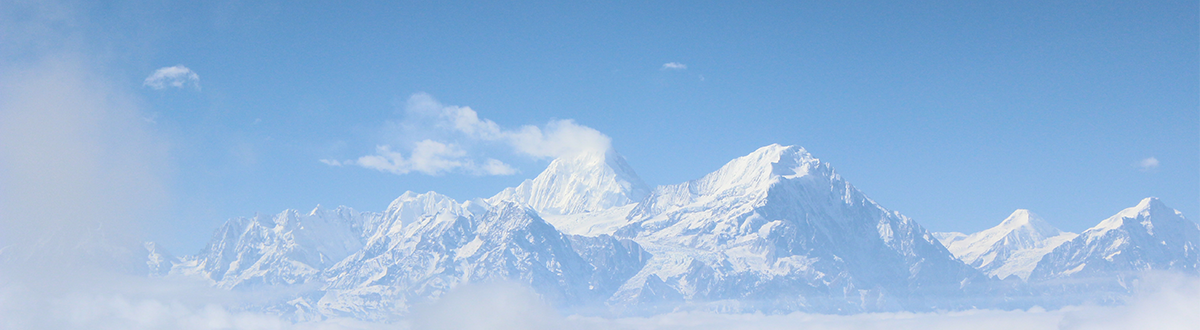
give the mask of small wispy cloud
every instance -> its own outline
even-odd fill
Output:
[[[165,67],[158,69],[144,80],[143,85],[157,90],[161,90],[169,87],[182,88],[188,85],[194,86],[196,89],[200,89],[199,83],[200,79],[198,75],[190,69],[182,65],[175,65],[177,66]]]
[[[551,120],[545,126],[526,125],[513,129],[506,129],[489,119],[479,117],[478,113],[469,107],[442,104],[426,93],[416,93],[411,96],[406,105],[404,121],[397,125],[399,135],[424,135],[441,136],[445,139],[458,141],[462,144],[481,142],[497,142],[510,147],[519,154],[536,158],[553,158],[580,152],[604,152],[611,147],[611,138],[592,128],[578,124],[572,120]]]
[[[498,160],[489,158],[490,159],[485,160],[483,165],[478,168],[476,173],[480,175],[509,175],[516,174],[518,171],[514,168]]]
[[[491,158],[484,159],[481,164],[469,158],[467,152],[454,145],[430,140],[424,140],[416,143],[412,151],[407,157],[400,152],[394,151],[387,145],[377,146],[374,154],[363,156],[355,160],[349,160],[341,161],[321,158],[320,162],[333,166],[355,165],[370,169],[401,175],[415,172],[435,176],[458,170],[475,175],[509,175],[517,173],[516,169],[498,160]]]
[[[1156,169],[1159,165],[1159,161],[1154,157],[1149,157],[1139,161],[1137,164],[1138,168],[1142,171],[1150,171]]]
[[[515,168],[497,159],[478,156],[485,153],[507,152],[535,159],[554,158],[582,152],[606,152],[611,146],[611,138],[592,128],[578,124],[572,120],[551,120],[544,126],[526,125],[510,129],[502,127],[493,121],[479,116],[477,112],[469,107],[442,104],[428,94],[416,93],[409,97],[404,107],[404,118],[397,122],[391,122],[382,135],[389,137],[393,143],[377,145],[375,153],[350,160],[322,159],[318,161],[331,166],[344,166],[353,165],[400,175],[411,173],[439,175],[451,172],[460,172],[475,175],[510,175],[519,172]],[[505,148],[482,153],[481,148],[493,148],[499,146]]]
[[[682,63],[676,62],[670,62],[662,65],[661,69],[664,70],[685,70],[687,69],[687,65]]]

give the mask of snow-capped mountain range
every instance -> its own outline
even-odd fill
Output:
[[[401,316],[464,283],[515,282],[528,285],[561,310],[584,314],[623,315],[685,310],[775,313],[797,311],[832,313],[947,310],[1011,305],[1011,296],[1033,296],[1032,304],[1055,305],[1049,292],[1080,290],[1062,279],[1121,277],[1113,282],[1126,285],[1140,270],[1173,270],[1194,273],[1200,268],[1200,227],[1152,197],[1079,235],[1062,232],[1026,210],[1018,210],[994,228],[972,234],[928,232],[914,220],[877,204],[840,176],[833,168],[797,146],[770,145],[735,159],[710,174],[685,183],[649,188],[617,152],[581,153],[556,159],[539,176],[485,199],[458,201],[434,192],[405,192],[381,213],[319,208],[306,213],[288,210],[274,216],[232,219],[216,231],[207,247],[195,255],[173,257],[150,242],[148,266],[154,276],[197,276],[222,289],[285,293],[244,307],[277,312],[298,320],[338,316],[383,321]],[[1103,286],[1114,298],[1129,292],[1128,285]]]

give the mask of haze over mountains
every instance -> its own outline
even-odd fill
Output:
[[[275,216],[232,219],[220,228],[201,253],[177,258],[153,250],[149,264],[155,276],[196,276],[229,290],[290,293],[244,307],[272,311],[297,320],[343,317],[391,321],[465,283],[516,282],[529,286],[561,311],[594,315],[634,315],[686,310],[780,313],[795,311],[839,313],[1059,306],[1087,302],[1118,303],[1130,293],[1141,271],[1167,270],[1195,274],[1200,267],[1200,227],[1153,197],[1146,199],[1079,235],[1062,232],[1027,210],[1017,210],[996,227],[973,234],[929,232],[914,220],[877,204],[836,173],[833,167],[796,146],[768,145],[693,181],[649,188],[616,151],[571,154],[555,160],[539,176],[485,199],[458,201],[434,192],[402,194],[383,213],[361,212],[342,207],[301,212],[289,209]]]

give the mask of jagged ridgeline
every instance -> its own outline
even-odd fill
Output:
[[[209,245],[198,254],[175,258],[150,243],[150,269],[155,276],[197,276],[223,289],[270,293],[242,308],[275,312],[296,320],[345,317],[373,320],[393,320],[465,283],[515,282],[530,286],[548,302],[567,313],[618,316],[688,310],[779,313],[798,311],[829,313],[954,310],[976,308],[1022,308],[1091,302],[1116,303],[1128,296],[1139,273],[1150,269],[1197,273],[1200,228],[1153,197],[1078,235],[1063,232],[1026,210],[1019,210],[996,227],[976,234],[930,233],[913,220],[877,204],[836,173],[833,167],[795,146],[770,145],[733,160],[711,174],[680,184],[649,188],[617,152],[581,153],[556,159],[538,176],[488,198],[460,202],[434,192],[402,194],[382,213],[318,208],[304,214],[291,209],[274,216],[232,219],[216,231]]]

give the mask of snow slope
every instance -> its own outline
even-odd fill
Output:
[[[1085,279],[1120,280],[1120,276],[1141,271],[1154,270],[1178,271],[1197,275],[1200,264],[1200,226],[1184,218],[1182,213],[1167,206],[1158,199],[1150,196],[1135,206],[1121,211],[1056,248],[1041,260],[1031,274],[1031,279],[1043,280],[1066,279]]]
[[[945,246],[959,259],[991,276],[1003,279],[1014,275],[1022,279],[1026,279],[1043,256],[1062,243],[1074,238],[1077,234],[1061,231],[1028,210],[1018,209],[997,226],[969,235],[958,233],[935,233]]]
[[[797,146],[770,145],[738,158],[702,178],[676,185],[658,187],[629,214],[632,224],[616,232],[619,236],[636,238],[654,257],[638,275],[620,291],[613,301],[637,304],[675,299],[689,303],[736,302],[733,306],[710,306],[720,310],[846,312],[951,308],[963,299],[941,299],[933,297],[960,298],[964,288],[974,281],[985,281],[983,275],[954,258],[933,236],[911,219],[876,204],[843,179],[828,165]]]
[[[649,189],[620,155],[611,149],[604,153],[584,152],[555,159],[549,164],[548,168],[532,180],[527,180],[516,187],[505,189],[496,195],[488,199],[488,203],[509,200],[530,206],[541,214],[556,215],[565,215],[600,211],[637,202],[648,193]]]

